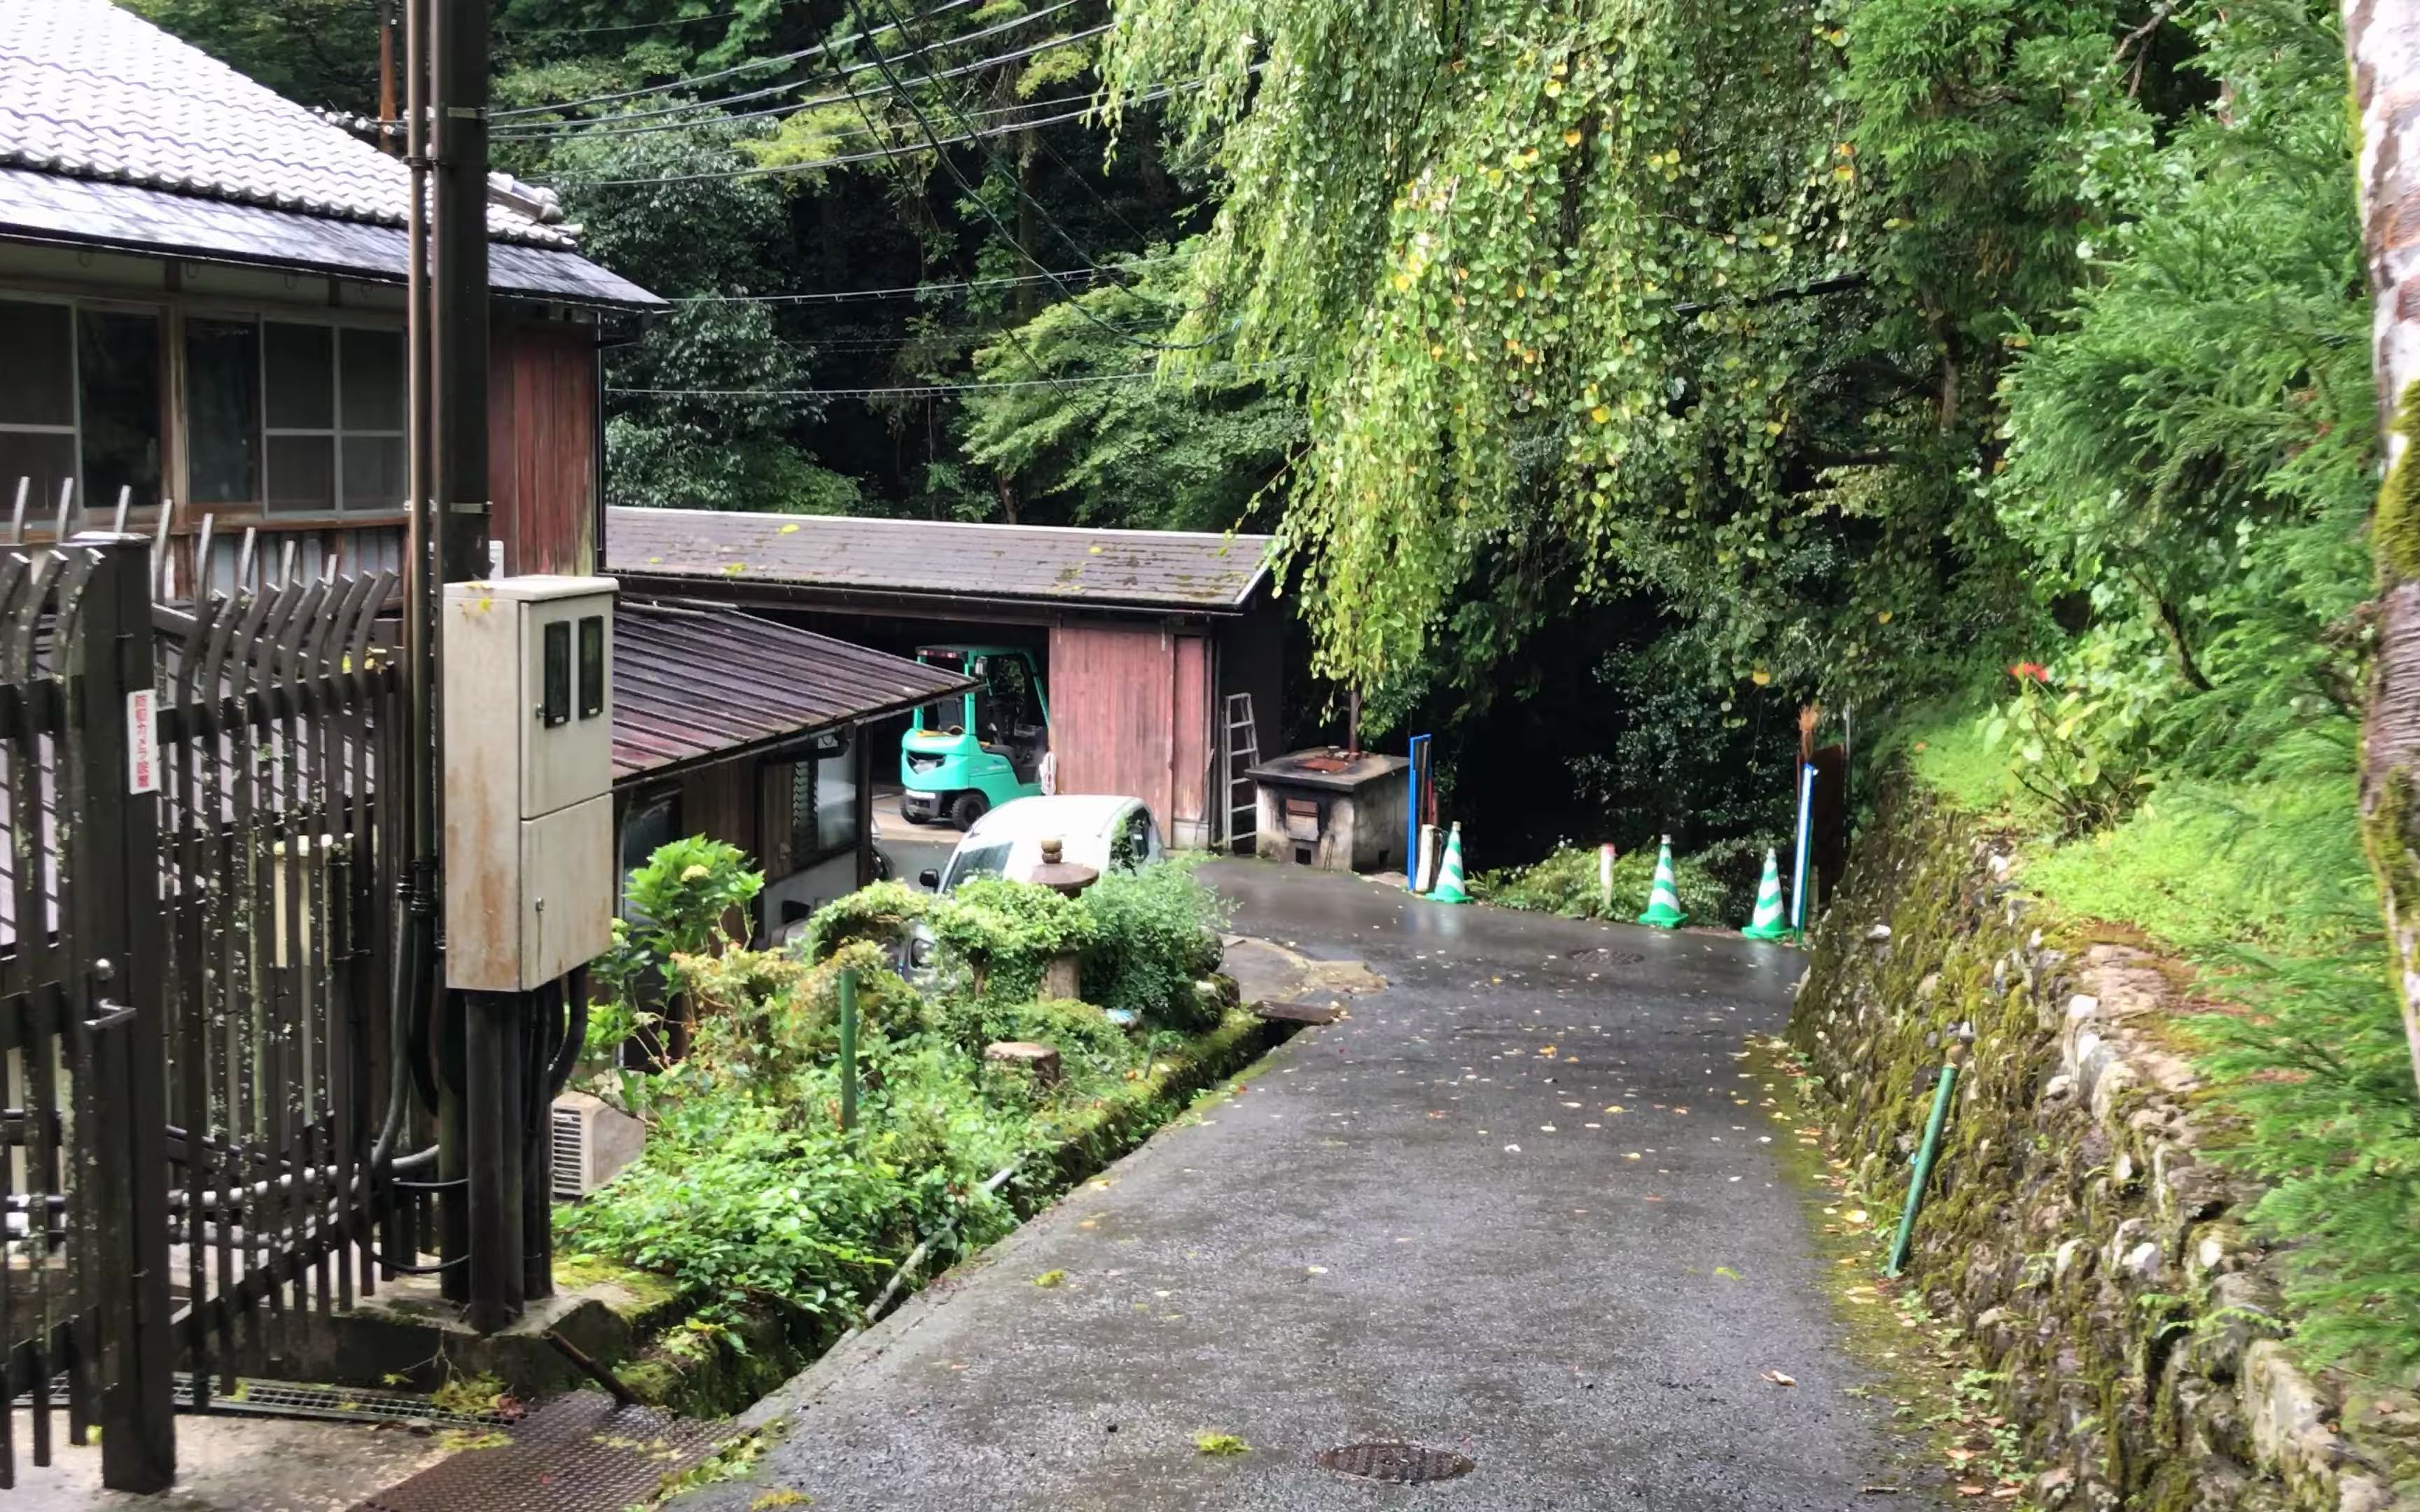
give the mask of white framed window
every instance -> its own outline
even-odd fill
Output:
[[[791,766],[791,809],[790,862],[794,871],[857,846],[861,813],[853,741],[847,733],[821,736],[811,752],[802,752]]]
[[[78,510],[113,508],[122,489],[136,509],[157,505],[162,486],[163,409],[162,314],[157,308],[12,298],[0,299],[0,508],[14,499],[19,478],[26,480],[28,519],[39,521],[52,517],[63,484],[72,483]]]
[[[182,322],[187,469],[191,500],[199,504],[260,503],[268,513],[287,515],[391,514],[403,508],[406,481],[404,334],[395,329],[193,312]]]
[[[623,816],[619,835],[619,868],[615,881],[616,909],[621,918],[633,922],[646,922],[644,914],[629,903],[627,896],[628,876],[648,863],[657,849],[681,838],[681,801],[677,789],[665,789],[643,795],[631,800]]]
[[[405,493],[404,336],[396,330],[263,320],[260,331],[265,508],[271,514],[391,513],[402,508]]]

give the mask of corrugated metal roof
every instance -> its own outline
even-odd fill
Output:
[[[609,510],[607,571],[615,575],[752,580],[896,594],[1075,602],[1103,606],[1230,610],[1242,607],[1266,575],[1272,536],[978,524],[904,519],[619,507]]]
[[[21,210],[36,218],[25,229],[45,236],[73,234],[55,223],[63,207],[105,205],[122,232],[113,243],[235,255],[225,240],[248,230],[244,260],[281,262],[280,251],[304,234],[271,221],[178,213],[178,200],[246,208],[284,220],[401,228],[408,218],[411,176],[405,164],[108,0],[0,0],[0,164],[31,176],[119,190],[109,198],[44,197],[17,183],[0,201],[0,230],[14,229]],[[512,247],[550,250],[572,264],[578,240],[545,193],[497,175],[493,186],[514,203],[488,205],[489,237]],[[383,263],[335,263],[325,253],[346,243],[338,237],[295,265],[383,272]],[[587,279],[572,276],[538,292],[576,298]],[[188,243],[196,224],[213,226],[216,240]],[[139,234],[152,219],[162,223],[157,235]]]
[[[955,673],[728,609],[667,606],[624,601],[614,612],[613,759],[617,780],[906,709],[926,700],[973,684]]]

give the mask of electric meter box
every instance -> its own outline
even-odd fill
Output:
[[[446,584],[442,628],[446,981],[455,989],[502,993],[532,990],[600,955],[609,946],[616,887],[612,811],[612,663],[614,580],[597,577],[533,576]]]

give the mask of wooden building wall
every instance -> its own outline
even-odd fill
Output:
[[[595,563],[597,370],[594,330],[583,326],[521,322],[497,325],[492,345],[489,399],[492,518],[494,537],[504,543],[507,574],[588,574]]]
[[[494,331],[490,380],[490,478],[495,538],[505,544],[505,572],[585,574],[595,570],[596,476],[596,358],[592,327],[550,323],[499,323]],[[180,510],[170,545],[172,596],[190,597],[197,582],[223,593],[236,586],[243,531],[256,532],[250,581],[275,576],[289,543],[296,548],[296,568],[309,577],[333,559],[341,572],[402,570],[405,531],[401,514],[355,517],[279,518],[250,507],[211,506],[216,519],[207,564],[196,561],[201,539],[196,511]]]

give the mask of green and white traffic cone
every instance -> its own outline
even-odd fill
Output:
[[[1465,887],[1465,876],[1460,826],[1457,821],[1451,826],[1448,834],[1435,888],[1425,895],[1431,901],[1447,903],[1464,903],[1471,901]]]
[[[1786,937],[1788,933],[1775,850],[1768,849],[1750,923],[1741,933],[1747,938],[1770,941]]]
[[[1663,929],[1675,928],[1686,921],[1687,917],[1681,907],[1678,896],[1668,836],[1662,839],[1647,910],[1637,918],[1638,923]]]

